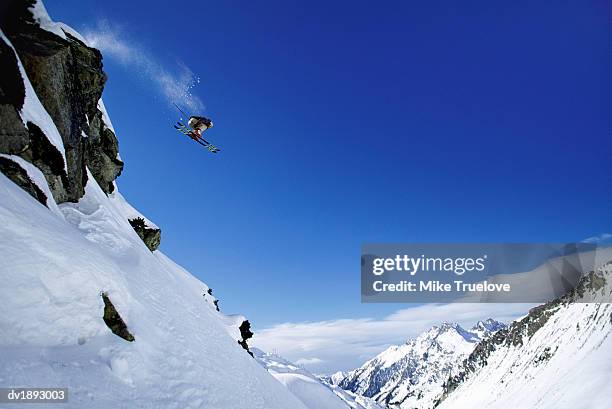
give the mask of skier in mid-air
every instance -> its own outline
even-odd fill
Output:
[[[189,116],[189,119],[187,123],[188,127],[179,121],[173,126],[182,133],[190,137],[191,139],[204,146],[212,153],[216,153],[221,150],[210,143],[202,137],[203,132],[214,126],[211,120],[205,117],[199,116]],[[187,115],[175,104],[177,108],[182,114]]]

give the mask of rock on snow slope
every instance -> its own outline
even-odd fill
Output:
[[[447,323],[434,327],[402,345],[390,347],[357,369],[347,373],[342,380],[335,380],[341,388],[372,398],[383,405],[405,408],[430,408],[443,391],[443,384],[453,372],[457,370],[459,363],[470,354],[478,343],[503,327],[502,323],[490,319],[477,323],[469,332],[457,324]]]
[[[149,250],[127,221],[137,213],[119,194],[113,181],[124,164],[118,159],[115,140],[98,92],[73,94],[75,98],[91,98],[86,101],[63,100],[67,107],[54,100],[69,77],[75,87],[102,72],[96,65],[96,53],[77,41],[76,32],[49,19],[41,2],[17,2],[26,20],[1,22],[0,59],[4,80],[0,80],[1,158],[19,172],[0,175],[0,327],[0,385],[18,387],[69,387],[69,408],[304,408],[303,404],[261,366],[236,342],[241,338],[237,326],[244,318],[224,315],[217,311],[206,286],[159,251]],[[113,334],[102,320],[104,305],[100,292],[106,292],[136,340],[131,343]],[[11,180],[36,186],[45,196],[34,197]],[[53,96],[43,92],[49,84],[59,87]],[[64,76],[46,76],[64,68]],[[11,38],[24,43],[22,48],[13,45]],[[26,49],[40,39],[40,48]],[[40,74],[35,85],[28,78]],[[61,65],[69,60],[78,64],[69,66]]]
[[[284,385],[310,409],[383,409],[378,404],[369,398],[353,394],[327,382],[323,379],[317,377],[306,370],[292,363],[277,355],[266,353],[256,348],[252,349],[256,360]]]

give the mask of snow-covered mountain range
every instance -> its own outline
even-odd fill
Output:
[[[468,331],[455,324],[444,323],[399,346],[393,346],[367,362],[360,368],[345,373],[339,372],[328,378],[330,382],[355,393],[374,398],[381,405],[391,408],[431,408],[438,407],[446,409],[483,407],[492,408],[607,408],[612,400],[612,390],[606,384],[612,372],[612,300],[612,247],[603,247],[593,251],[570,256],[573,261],[579,260],[584,270],[578,286],[565,295],[546,304],[531,309],[527,315],[507,326],[492,320],[480,321]]]
[[[337,374],[331,380],[344,389],[373,399],[383,405],[391,407],[414,408],[431,408],[442,392],[444,382],[457,371],[459,363],[469,355],[478,343],[506,325],[491,319],[477,323],[471,330],[463,329],[459,324],[447,323],[434,327],[402,345],[390,347],[357,369],[346,373],[342,379]]]

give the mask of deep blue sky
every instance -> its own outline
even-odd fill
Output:
[[[81,30],[106,18],[172,71],[180,59],[202,78],[194,93],[203,99],[216,126],[207,135],[224,150],[215,157],[176,133],[171,126],[175,116],[145,77],[107,58],[104,65],[109,77],[104,98],[115,127],[126,167],[117,184],[129,201],[163,228],[162,250],[214,288],[224,311],[245,313],[258,328],[280,322],[384,315],[398,305],[361,305],[359,299],[359,253],[362,242],[459,241],[574,241],[612,230],[612,184],[610,6],[604,1],[416,1],[394,2],[192,1],[156,2],[148,1],[46,0],[50,16]]]

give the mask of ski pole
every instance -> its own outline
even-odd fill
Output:
[[[181,113],[188,119],[190,116],[185,113],[177,104],[173,102],[173,104],[179,111]]]

